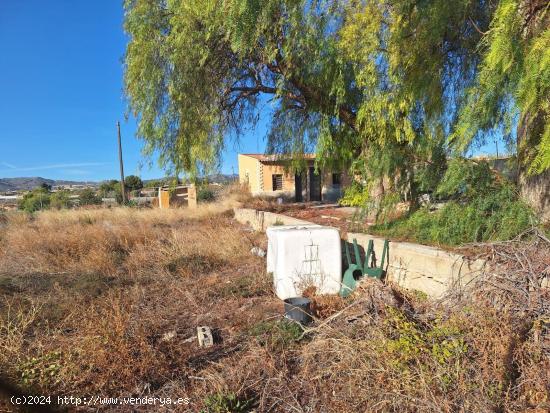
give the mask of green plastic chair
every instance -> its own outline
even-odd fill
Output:
[[[373,240],[369,240],[366,253],[364,266],[362,262],[356,238],[353,241],[353,245],[355,256],[355,263],[352,262],[348,244],[346,242],[345,246],[346,258],[348,263],[348,267],[344,273],[341,290],[340,291],[340,296],[344,298],[350,295],[355,289],[358,281],[365,275],[375,278],[380,279],[385,275],[384,265],[387,256],[389,261],[389,241],[385,239],[384,243],[380,266],[374,266],[374,247]]]
[[[380,266],[368,266],[368,262],[369,261],[365,262],[365,267],[363,271],[367,276],[375,278],[380,279],[384,276],[386,271],[384,269],[385,259],[387,258],[389,262],[389,241],[384,239],[384,243],[382,255],[380,263]],[[373,241],[369,239],[369,248],[372,248]],[[374,261],[374,252],[371,257]]]
[[[355,257],[355,262],[352,261],[348,243],[346,241],[345,246],[346,258],[348,263],[348,267],[344,273],[342,284],[340,292],[341,297],[347,297],[355,289],[357,280],[364,276],[364,267],[361,258],[358,245],[356,239],[353,240],[353,245]],[[367,254],[366,261],[368,261],[369,257]]]

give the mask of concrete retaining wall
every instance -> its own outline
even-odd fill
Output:
[[[240,208],[235,208],[234,211],[236,220],[241,223],[249,225],[255,230],[264,232],[267,227],[275,225],[305,225],[312,224],[311,222],[290,217],[280,214],[264,211],[260,211],[252,209]]]
[[[434,298],[442,297],[449,289],[463,288],[477,276],[484,268],[487,263],[483,260],[471,261],[458,254],[452,253],[433,247],[403,242],[390,242],[389,251],[389,261],[387,267],[388,280],[392,281],[405,288],[419,290]],[[369,239],[373,239],[376,259],[380,260],[383,248],[383,238],[361,233],[348,233],[348,242],[357,239],[358,244],[366,250]]]
[[[388,280],[396,283],[405,288],[422,291],[432,298],[438,298],[442,296],[450,289],[461,289],[473,280],[484,269],[486,262],[482,260],[471,261],[458,254],[452,253],[433,247],[404,242],[390,242],[389,253],[389,260],[386,264]],[[277,223],[285,225],[305,225],[313,223],[279,214],[251,209],[238,208],[234,210],[236,221],[249,225],[256,230],[263,231],[268,227]],[[355,239],[366,251],[369,239],[373,239],[376,259],[380,260],[383,248],[384,239],[367,234],[359,233],[348,233],[347,238],[350,243]]]

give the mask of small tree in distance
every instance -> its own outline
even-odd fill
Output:
[[[30,213],[49,208],[50,204],[50,193],[44,188],[41,187],[27,193],[19,200],[18,204],[18,208],[25,211]]]
[[[50,199],[50,208],[58,209],[62,209],[67,208],[70,206],[70,196],[69,192],[65,190],[62,190],[51,194]]]
[[[102,203],[101,198],[97,196],[94,190],[90,188],[86,188],[80,193],[79,197],[80,201],[80,205],[96,205]]]
[[[113,179],[111,180],[105,181],[101,183],[99,187],[99,191],[102,197],[108,197],[114,193],[118,191],[120,191],[120,185],[118,180]]]
[[[141,179],[137,176],[133,175],[128,175],[130,176],[125,177],[124,182],[127,190],[130,191],[141,190],[143,187],[143,183]]]

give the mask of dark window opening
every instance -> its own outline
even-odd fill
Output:
[[[340,185],[341,183],[341,174],[339,173],[333,173],[332,176],[332,185]]]
[[[273,174],[272,177],[272,185],[273,191],[282,190],[283,188],[283,183],[282,174]]]

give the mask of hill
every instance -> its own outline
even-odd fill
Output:
[[[0,178],[0,192],[24,190],[31,190],[42,185],[44,183],[51,186],[67,185],[89,185],[96,186],[100,184],[97,182],[87,181],[54,180],[41,177],[17,177],[13,178]],[[235,180],[238,179],[238,175],[213,174],[205,177],[209,183],[215,183],[226,184]],[[155,179],[151,180],[143,180],[147,187],[147,182],[158,181],[161,179]],[[170,178],[162,178],[167,180]]]
[[[82,185],[86,184],[91,185],[98,185],[94,182],[68,181],[70,180],[56,180],[48,179],[40,177],[17,177],[15,178],[0,178],[0,191],[4,192],[6,191],[31,190],[44,184],[53,186],[64,185]]]

